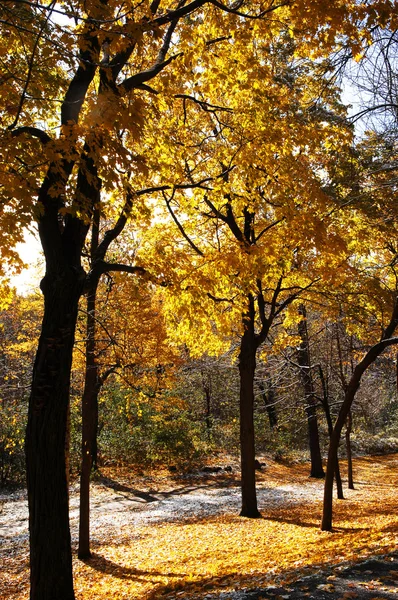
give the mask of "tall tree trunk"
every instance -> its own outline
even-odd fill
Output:
[[[202,380],[202,384],[205,395],[205,419],[207,431],[208,439],[211,439],[212,420],[211,409],[211,380],[209,376],[206,377],[205,373],[202,369],[201,374]]]
[[[328,398],[328,392],[325,379],[321,365],[318,365],[319,373],[321,381],[323,393],[322,405],[324,409],[328,429],[329,439],[331,438],[333,431],[333,425]],[[338,454],[336,458],[335,477],[337,492],[337,499],[344,499],[343,489],[341,476],[338,456]]]
[[[254,301],[250,295],[248,312],[243,315],[244,332],[241,340],[239,360],[240,386],[240,434],[241,468],[242,507],[240,515],[245,517],[256,518],[261,516],[257,507],[255,476],[255,448],[254,425],[254,380],[256,364],[256,345],[254,329]]]
[[[347,454],[348,474],[348,489],[354,489],[353,472],[352,452],[351,447],[351,439],[350,437],[352,429],[352,412],[353,411],[349,410],[346,423],[346,450]]]
[[[264,403],[268,416],[271,431],[277,426],[278,422],[278,418],[275,405],[275,392],[272,386],[272,382],[270,376],[267,379],[267,391],[264,385],[260,382],[259,387]]]
[[[65,267],[61,273],[50,273],[41,281],[45,304],[41,335],[34,365],[26,435],[27,484],[28,491],[30,546],[31,588],[31,600],[74,600],[68,506],[68,492],[65,453],[71,367],[78,303],[82,290],[82,280],[76,269]]]
[[[398,343],[398,338],[393,338],[392,336],[398,324],[398,302],[396,298],[390,323],[384,331],[381,341],[370,348],[364,357],[356,366],[353,372],[346,388],[344,400],[339,412],[330,440],[324,490],[323,514],[321,526],[321,530],[331,531],[332,527],[333,505],[333,478],[336,467],[338,448],[342,429],[345,423],[360,383],[363,374],[366,370],[387,347]]]
[[[82,402],[82,457],[80,487],[80,509],[78,558],[85,559],[91,557],[90,546],[90,478],[96,446],[98,413],[98,406],[99,374],[95,351],[96,341],[96,303],[97,281],[95,281],[88,291],[87,298],[87,328],[85,381]]]
[[[310,477],[319,478],[323,478],[325,475],[323,468],[320,447],[315,395],[311,370],[311,366],[307,325],[306,314],[306,310],[304,305],[300,305],[299,312],[303,317],[298,326],[298,330],[301,340],[298,355],[298,362],[300,366],[300,372],[305,394],[305,409],[307,416],[309,446],[310,452],[311,464]]]
[[[98,446],[99,426],[99,422],[98,399],[98,392],[97,394],[97,399],[93,408],[93,422],[94,420],[93,433],[91,442],[92,454],[92,471],[97,473],[99,468]]]

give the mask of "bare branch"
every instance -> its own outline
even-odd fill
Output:
[[[270,7],[262,11],[256,15],[245,13],[240,12],[238,9],[242,6],[243,2],[242,0],[238,0],[238,2],[229,7],[222,3],[217,0],[209,0],[209,2],[221,10],[228,13],[234,14],[241,17],[251,19],[262,19],[265,15],[270,13],[289,4],[289,0],[280,4],[273,6],[271,1]]]
[[[151,68],[136,74],[130,77],[124,81],[120,86],[127,91],[129,91],[140,86],[146,82],[149,81],[155,77],[169,64],[174,60],[182,55],[184,53],[179,53],[170,57],[162,63],[155,63]]]
[[[13,130],[11,134],[12,137],[17,137],[23,134],[28,134],[39,139],[44,144],[45,144],[53,140],[47,133],[40,129],[32,126],[24,126]]]
[[[173,11],[173,10],[168,11],[164,14],[153,20],[152,23],[155,27],[170,23],[192,13],[197,9],[201,7],[206,4],[209,0],[194,0],[188,4]]]
[[[204,254],[195,244],[189,237],[185,231],[185,230],[177,218],[174,212],[171,207],[171,200],[169,200],[164,192],[162,194],[169,212],[178,228],[180,232],[184,238],[195,252],[203,258]]]
[[[150,68],[134,75],[126,79],[121,85],[125,90],[129,91],[134,88],[141,86],[155,77],[169,64],[184,53],[181,52],[166,59],[167,53],[170,47],[172,36],[178,22],[178,19],[173,19],[165,35],[162,46],[160,50],[155,64]]]
[[[117,263],[109,263],[105,261],[98,261],[96,264],[97,269],[99,270],[101,274],[111,272],[124,272],[137,275],[145,276],[149,274],[147,270],[143,267],[128,265]]]
[[[98,261],[104,260],[106,253],[109,248],[110,244],[118,237],[123,230],[127,222],[132,207],[134,195],[131,190],[128,190],[125,203],[119,216],[114,227],[106,231],[100,244],[99,244],[94,257],[93,257],[95,261],[100,260]]]
[[[265,233],[275,226],[282,222],[286,219],[286,217],[282,217],[284,218],[279,219],[268,225],[255,237],[255,243],[257,243]]]
[[[208,112],[212,112],[222,111],[226,112],[233,113],[233,109],[226,107],[215,105],[198,99],[193,96],[186,94],[178,94],[174,97],[185,100],[190,100],[195,103],[199,105],[204,111]]]
[[[207,296],[215,302],[218,303],[225,302],[229,303],[233,303],[234,299],[235,298],[223,298],[217,297],[212,294],[209,292],[207,292]]]

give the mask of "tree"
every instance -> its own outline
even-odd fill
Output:
[[[112,7],[105,2],[77,2],[71,10],[62,2],[44,7],[27,3],[14,5],[9,3],[2,7],[2,38],[14,41],[12,61],[17,65],[10,65],[2,96],[16,98],[16,103],[4,114],[3,122],[8,131],[3,138],[7,146],[4,192],[9,220],[16,214],[20,226],[33,215],[37,218],[46,264],[46,274],[41,284],[44,300],[44,314],[39,346],[34,367],[26,441],[27,475],[30,522],[31,566],[31,598],[69,600],[74,597],[72,576],[65,453],[71,362],[79,299],[90,280],[82,268],[81,259],[84,244],[101,190],[125,189],[125,177],[122,172],[142,172],[142,158],[126,151],[123,138],[138,136],[145,120],[145,103],[138,95],[151,89],[146,84],[160,74],[179,54],[167,57],[174,33],[184,46],[186,34],[195,30],[195,19],[185,19],[190,14],[204,10],[205,2],[201,0],[185,5],[178,5],[163,13],[159,2],[142,5],[138,11],[131,4],[121,16],[118,6]],[[68,17],[68,24],[62,28],[54,18],[60,11]],[[216,26],[217,18],[210,4],[206,20]],[[52,128],[60,126],[60,133],[57,139],[52,137]],[[141,51],[145,39],[145,61]]]
[[[136,7],[130,2],[120,5],[101,0],[66,2],[54,0],[47,6],[29,2],[3,2],[1,8],[1,55],[5,57],[5,76],[0,87],[3,159],[1,212],[4,224],[12,224],[3,238],[2,251],[21,237],[23,226],[36,218],[46,263],[46,273],[41,284],[44,300],[44,317],[33,374],[26,442],[31,555],[31,600],[53,598],[69,600],[74,598],[72,577],[65,452],[71,361],[79,300],[91,278],[83,270],[81,259],[85,240],[101,193],[108,194],[117,189],[124,201],[129,174],[134,177],[134,189],[142,189],[141,181],[151,161],[140,152],[141,135],[148,120],[156,122],[163,97],[159,92],[186,94],[185,76],[203,49],[230,38],[231,30],[242,49],[249,37],[272,38],[276,20],[266,18],[271,13],[278,11],[278,18],[288,21],[292,31],[309,50],[330,48],[337,30],[355,38],[358,18],[370,28],[381,18],[387,25],[384,2],[373,9],[355,5],[349,10],[343,2],[314,10],[312,1],[302,0],[290,7],[271,3],[265,7],[257,1],[226,5],[216,0],[196,0],[164,6],[160,1],[145,2]],[[173,89],[169,71],[174,69],[177,90]],[[221,54],[227,65],[229,47]],[[159,83],[158,91],[152,87],[154,79]],[[65,16],[65,26],[57,15]]]
[[[97,465],[98,395],[109,376],[119,375],[126,386],[143,388],[151,385],[156,395],[161,388],[161,380],[166,380],[166,366],[170,370],[170,364],[178,364],[178,357],[174,348],[167,340],[161,312],[161,306],[157,304],[154,290],[146,289],[150,286],[146,280],[136,283],[121,280],[118,272],[113,275],[116,279],[109,290],[100,294],[100,308],[98,309],[98,287],[100,283],[99,277],[93,280],[87,295],[85,351],[85,378],[82,402],[82,461],[80,485],[80,509],[78,557],[84,559],[91,557],[90,547],[89,520],[90,507],[89,492],[90,476],[93,464]],[[98,260],[101,245],[96,239],[91,245],[91,262]],[[145,275],[145,270],[139,267],[126,267],[125,271],[135,276]],[[108,277],[112,270],[123,271],[123,263],[108,264]],[[109,236],[112,229],[105,231],[104,237]]]
[[[100,242],[100,211],[99,204],[94,210],[90,251],[90,277],[87,283],[86,295],[87,299],[87,311],[85,358],[85,374],[84,389],[82,399],[82,461],[80,487],[79,553],[79,558],[90,558],[89,529],[89,489],[90,477],[93,461],[97,460],[98,395],[108,376],[112,374],[119,364],[114,365],[100,373],[96,343],[97,310],[96,309],[98,285],[102,274],[123,270],[132,274],[145,274],[144,270],[140,267],[112,262],[113,263],[104,263],[110,245],[120,234],[125,226],[132,202],[131,195],[128,195],[123,211],[114,226],[105,231]]]
[[[301,341],[298,351],[298,361],[305,394],[305,407],[307,415],[308,431],[311,462],[311,466],[310,477],[323,478],[325,474],[323,468],[320,448],[316,407],[317,402],[315,398],[315,393],[311,370],[312,367],[310,358],[309,343],[307,324],[307,315],[305,306],[302,303],[299,307],[299,312],[303,319],[298,324],[298,330]]]
[[[323,512],[321,528],[326,531],[331,531],[332,527],[332,497],[333,479],[336,466],[338,448],[341,432],[349,414],[350,410],[363,375],[368,368],[385,349],[390,346],[398,343],[398,338],[392,337],[398,325],[398,303],[395,297],[390,321],[383,331],[379,342],[371,346],[362,359],[358,362],[348,383],[343,402],[340,408],[337,419],[334,426],[330,441],[328,456],[327,468],[325,480]]]
[[[184,122],[193,131],[198,131],[197,141],[189,146],[183,160],[185,168],[205,182],[188,196],[175,192],[164,200],[182,237],[171,246],[170,231],[166,232],[168,241],[161,244],[163,255],[162,269],[168,270],[173,258],[180,283],[169,287],[173,298],[171,311],[181,313],[180,328],[193,352],[198,352],[198,320],[204,332],[199,341],[207,340],[206,350],[210,352],[217,326],[230,337],[232,330],[239,337],[240,405],[242,488],[242,516],[259,517],[255,488],[255,453],[253,417],[256,352],[269,337],[272,327],[281,319],[286,326],[292,323],[293,305],[302,297],[323,285],[330,285],[330,276],[341,277],[346,264],[347,244],[341,222],[330,216],[338,206],[334,198],[326,195],[317,173],[328,166],[330,158],[329,149],[340,143],[343,148],[351,134],[331,117],[327,104],[338,114],[339,106],[331,89],[325,106],[303,108],[314,89],[318,91],[322,81],[312,73],[308,64],[296,64],[282,44],[273,51],[255,50],[240,67],[243,73],[262,72],[262,82],[256,82],[256,91],[229,93],[230,105],[222,104],[219,95],[195,106],[188,102],[184,103]],[[175,249],[185,242],[190,247],[191,261]],[[195,320],[195,339],[189,339],[188,320]],[[206,176],[213,162],[215,166],[212,184]],[[223,172],[217,176],[216,164],[223,166]],[[319,119],[323,120],[324,128],[317,130]],[[236,78],[243,76],[235,66]],[[202,125],[192,125],[202,117]],[[206,95],[211,92],[205,80]],[[296,177],[293,183],[291,176],[293,171]],[[195,155],[188,153],[191,147]]]

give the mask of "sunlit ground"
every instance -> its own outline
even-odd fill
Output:
[[[168,598],[200,598],[212,592],[268,585],[275,582],[287,583],[326,564],[333,564],[363,559],[373,554],[385,553],[396,549],[398,537],[398,455],[383,457],[368,457],[355,460],[355,491],[345,490],[345,501],[334,501],[334,533],[321,532],[319,528],[322,507],[319,501],[299,505],[295,504],[263,514],[263,519],[250,520],[229,514],[197,521],[193,517],[191,522],[160,524],[119,529],[116,522],[114,534],[106,543],[94,548],[95,556],[86,563],[74,560],[75,590],[77,599]],[[13,599],[28,598],[28,574],[27,547],[23,546],[18,553],[7,556],[0,574],[1,598]],[[293,465],[289,467],[270,462],[259,478],[271,486],[297,483],[308,484],[308,465]]]

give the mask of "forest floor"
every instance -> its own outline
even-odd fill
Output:
[[[149,600],[235,600],[286,599],[347,600],[351,599],[382,600],[398,599],[398,455],[357,458],[354,465],[355,490],[345,490],[345,501],[335,501],[333,533],[321,532],[319,526],[322,511],[323,481],[308,479],[308,464],[285,465],[265,459],[266,465],[258,475],[258,501],[263,518],[252,520],[238,517],[240,502],[238,466],[224,460],[213,463],[224,467],[232,465],[232,472],[205,473],[200,471],[186,475],[158,472],[145,476],[123,469],[103,469],[102,475],[92,486],[92,558],[84,562],[74,559],[76,600],[135,600],[139,598]],[[0,491],[0,599],[23,600],[28,599],[28,542],[26,492],[22,491]],[[78,520],[78,485],[73,483],[70,496],[72,544],[76,556]]]

